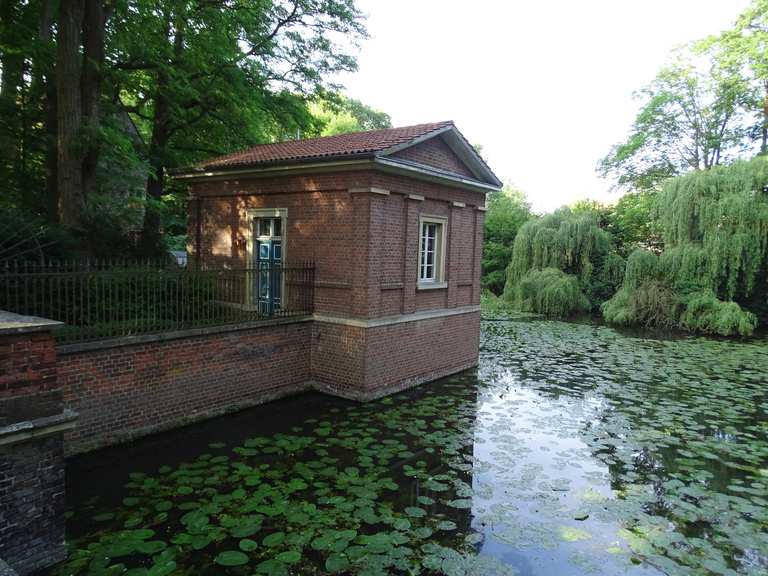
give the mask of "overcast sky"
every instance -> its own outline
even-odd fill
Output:
[[[452,119],[470,142],[483,146],[483,155],[499,177],[524,190],[537,211],[546,211],[585,197],[611,201],[617,197],[608,192],[610,184],[595,175],[596,162],[627,134],[638,107],[631,94],[651,80],[673,47],[727,28],[750,2],[746,0],[495,0],[358,0],[358,4],[367,15],[370,37],[360,48],[358,73],[341,77],[349,95],[390,114],[395,126]]]

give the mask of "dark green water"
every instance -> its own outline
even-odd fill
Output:
[[[311,393],[71,461],[68,474],[70,560],[53,571],[58,574],[236,574],[356,574],[541,575],[768,574],[768,341],[737,342],[697,338],[665,340],[621,334],[607,327],[535,320],[484,322],[480,368],[372,404],[358,405]]]

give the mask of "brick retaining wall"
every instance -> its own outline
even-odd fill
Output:
[[[476,366],[478,362],[480,312],[472,307],[441,316],[431,317],[409,321],[405,316],[391,323],[374,321],[367,327],[317,320],[313,328],[313,376],[316,388],[331,394],[362,401],[378,398]]]
[[[161,338],[144,337],[141,342],[119,341],[89,345],[60,346],[58,380],[66,406],[79,414],[78,426],[65,437],[68,456],[263,403],[312,388],[345,398],[369,400],[475,366],[478,356],[479,311],[471,307],[465,310],[443,311],[447,316],[429,317],[431,313],[365,322],[339,318],[337,323],[310,319],[235,329],[229,326],[207,331],[191,331]]]
[[[90,349],[86,346],[67,346],[60,349],[58,377],[66,405],[80,415],[77,428],[68,434],[66,449],[68,455],[118,443],[129,439],[266,402],[307,388],[310,377],[310,344],[311,324],[304,320],[276,325],[272,324],[244,329],[227,328],[208,331],[193,331],[156,341],[150,339],[134,344],[117,341],[110,347]]]

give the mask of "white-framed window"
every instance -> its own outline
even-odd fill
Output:
[[[447,219],[441,217],[421,216],[419,223],[418,281],[419,287],[445,287],[445,254]]]

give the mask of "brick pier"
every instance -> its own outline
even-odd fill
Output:
[[[63,407],[62,395],[57,383],[57,352],[52,330],[60,323],[42,319],[0,312],[0,557],[8,566],[0,566],[0,573],[12,574],[11,570],[23,576],[62,560],[66,554],[64,542],[64,432],[74,426],[75,414]]]

